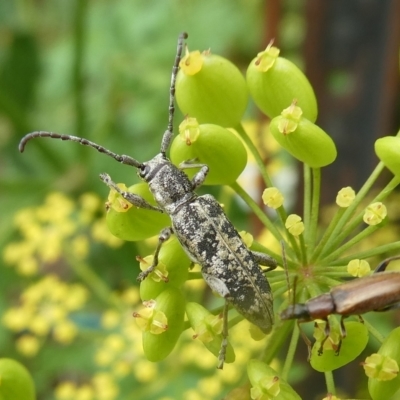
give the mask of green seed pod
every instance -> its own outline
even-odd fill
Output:
[[[270,131],[279,144],[297,159],[313,168],[319,168],[331,164],[335,159],[337,155],[336,147],[333,141],[329,135],[319,127],[307,119],[302,117],[302,109],[293,104],[289,107],[282,111],[281,115],[272,119],[269,127]]]
[[[140,283],[140,296],[143,301],[156,298],[162,291],[171,286],[179,288],[186,282],[191,261],[190,260],[179,243],[176,237],[171,237],[161,248],[159,255],[159,265],[161,264],[165,266],[165,271],[164,273],[166,280],[161,279],[157,274],[157,271],[153,272],[144,280]],[[149,260],[152,262],[154,257],[150,256]],[[150,266],[149,262],[146,267]]]
[[[388,136],[376,140],[375,145],[375,151],[378,157],[393,174],[400,177],[400,137],[394,136]]]
[[[179,289],[173,287],[169,287],[157,296],[153,309],[154,315],[164,314],[166,318],[165,320],[166,326],[162,327],[157,333],[152,333],[149,325],[143,332],[142,341],[144,353],[146,357],[149,361],[156,362],[161,361],[169,355],[175,346],[183,329],[185,309],[185,299],[182,293]],[[140,318],[140,314],[136,314],[136,318]]]
[[[21,364],[13,359],[1,358],[0,361],[0,400],[33,400],[36,398],[34,384],[33,380],[27,369]]]
[[[209,171],[205,181],[205,185],[221,185],[234,183],[245,167],[247,162],[247,152],[241,140],[232,132],[218,125],[208,124],[199,125],[195,118],[188,118],[181,123],[179,128],[180,133],[173,141],[170,154],[172,162],[177,165],[184,161],[195,159],[195,163],[200,163],[208,165]],[[185,169],[185,171],[191,179],[199,169]]]
[[[369,378],[368,383],[368,389],[372,399],[375,400],[382,400],[391,399],[394,394],[400,389],[400,375],[399,374],[393,379],[384,381],[373,378]],[[377,353],[382,356],[389,357],[397,362],[398,365],[400,365],[400,326],[392,331],[384,341]]]
[[[139,241],[153,236],[159,233],[162,229],[171,224],[169,217],[167,215],[154,211],[138,208],[129,203],[119,195],[116,191],[111,190],[109,196],[107,205],[108,209],[106,218],[108,228],[113,235],[125,241]],[[139,183],[127,188],[120,184],[121,188],[128,191],[139,195],[151,204],[156,205],[152,195],[150,192],[146,183]]]
[[[301,400],[300,396],[293,390],[291,386],[279,377],[276,371],[266,364],[258,360],[253,359],[248,362],[247,367],[247,372],[252,386],[251,391],[251,398],[256,399],[293,400]]]
[[[189,302],[186,306],[186,314],[189,320],[191,326],[195,332],[194,338],[201,340],[207,349],[218,358],[221,347],[222,341],[222,335],[223,321],[221,316],[211,314],[209,311],[199,304],[194,302]],[[225,360],[226,363],[231,363],[235,361],[235,354],[232,345],[228,342]]]
[[[280,50],[270,44],[266,50],[258,54],[256,58],[252,60],[248,68],[246,76],[248,88],[257,106],[271,119],[277,116],[295,100],[302,109],[305,117],[312,122],[316,122],[318,111],[316,98],[311,85],[306,77],[296,65],[284,58],[278,57]]]
[[[220,125],[226,127],[234,127],[239,123],[246,109],[248,96],[245,79],[236,66],[226,59],[208,52],[203,52],[195,51],[187,54],[181,61],[176,83],[176,99],[179,107],[183,114],[192,116],[198,119],[199,123],[210,123]]]

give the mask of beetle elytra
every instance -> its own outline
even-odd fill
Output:
[[[200,265],[203,277],[214,292],[225,298],[223,333],[223,343],[220,351],[218,368],[222,368],[225,357],[228,333],[227,314],[229,303],[240,313],[267,334],[271,331],[274,319],[273,312],[273,299],[270,287],[259,264],[268,266],[271,270],[276,267],[276,261],[264,253],[253,252],[249,250],[215,198],[210,195],[197,196],[194,190],[203,184],[209,168],[199,160],[188,160],[177,167],[171,163],[166,154],[173,138],[173,127],[175,84],[183,47],[187,34],[183,33],[179,36],[177,50],[171,78],[168,127],[162,137],[160,153],[147,162],[140,162],[130,156],[117,154],[97,144],[82,138],[50,132],[39,131],[28,134],[20,142],[19,148],[22,153],[27,142],[35,137],[47,137],[75,142],[94,148],[121,163],[137,168],[139,177],[147,182],[157,204],[153,206],[141,197],[120,189],[112,180],[110,176],[104,173],[100,175],[101,180],[112,189],[116,190],[123,198],[137,207],[168,214],[173,225],[162,230],[160,234],[152,265],[138,276],[141,281],[158,265],[158,256],[163,243],[174,233],[192,261]],[[182,170],[188,168],[198,168],[199,170],[191,180]]]

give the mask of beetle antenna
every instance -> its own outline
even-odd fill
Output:
[[[385,271],[387,266],[388,266],[390,262],[396,260],[400,259],[400,255],[396,255],[398,256],[393,256],[386,259],[379,264],[374,271],[374,273],[377,273]]]
[[[97,150],[97,151],[113,158],[120,163],[133,166],[139,169],[143,164],[131,157],[126,155],[119,155],[97,144],[86,139],[75,136],[55,133],[56,132],[39,131],[35,131],[24,136],[21,140],[19,144],[19,151],[22,153],[24,150],[27,142],[32,139],[39,137],[49,137],[54,139],[58,139],[66,141],[74,141],[86,146],[91,147]]]
[[[175,107],[174,108],[175,98],[175,88],[176,80],[179,69],[179,65],[181,58],[183,50],[184,44],[184,40],[188,38],[188,33],[184,32],[179,35],[178,40],[177,51],[174,64],[172,70],[170,89],[169,108],[169,116],[167,129],[164,133],[161,144],[161,153],[165,156],[170,144],[173,137],[173,122]]]

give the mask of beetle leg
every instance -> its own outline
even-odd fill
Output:
[[[312,344],[310,340],[308,338],[305,333],[301,328],[300,324],[309,321],[302,321],[298,319],[297,318],[297,322],[298,328],[303,339],[307,346],[308,354],[307,361],[309,362],[311,358],[311,354]]]
[[[223,322],[222,337],[222,341],[221,346],[218,357],[218,363],[217,368],[219,369],[223,369],[223,366],[225,361],[226,353],[228,342],[228,312],[229,308],[228,303],[225,299],[225,302],[223,310]]]
[[[198,164],[197,159],[193,159],[185,161],[184,161],[180,163],[178,167],[181,169],[200,168],[200,169],[194,176],[191,181],[192,185],[192,190],[194,190],[199,187],[203,184],[209,171],[209,167],[205,164],[199,163]]]
[[[347,332],[344,324],[344,318],[346,318],[346,316],[341,316],[340,323],[340,334],[342,339],[343,339],[347,336]]]
[[[318,354],[319,356],[323,354],[323,347],[326,341],[329,337],[330,333],[330,325],[328,319],[325,319],[326,324],[324,329],[324,333],[325,337],[324,338],[321,342],[320,347],[318,350]]]
[[[264,253],[255,251],[251,251],[251,252],[254,257],[256,262],[261,265],[270,267],[263,271],[268,272],[274,270],[277,266],[278,265],[276,260],[270,256]]]
[[[118,186],[114,183],[109,175],[105,173],[100,174],[100,178],[109,188],[114,190],[119,193],[122,197],[130,203],[137,207],[157,211],[163,213],[163,210],[158,207],[152,205],[140,196],[136,194],[121,190]]]
[[[149,267],[144,271],[139,274],[137,278],[138,281],[143,281],[157,266],[159,261],[158,259],[159,253],[163,244],[168,240],[173,233],[173,229],[170,227],[166,228],[164,228],[160,233],[158,240],[158,244],[155,251],[153,261],[150,267]]]
[[[377,273],[385,271],[387,266],[388,266],[391,261],[395,260],[400,259],[400,256],[398,255],[386,259],[379,264],[374,271],[374,273]]]

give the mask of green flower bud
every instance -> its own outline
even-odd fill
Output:
[[[0,358],[0,400],[33,400],[36,398],[35,393],[35,389],[33,380],[27,369],[21,364],[13,359],[5,358]]]
[[[307,119],[302,117],[302,109],[294,104],[282,111],[281,115],[273,118],[270,124],[270,131],[279,144],[297,159],[313,168],[317,168],[325,166],[332,163],[335,159],[337,155],[336,147],[333,141],[327,133]]]
[[[252,386],[251,391],[251,399],[256,400],[283,400],[287,399],[296,400],[300,400],[300,397],[286,382],[279,378],[276,371],[266,364],[258,360],[250,360],[247,365],[247,372]]]
[[[368,357],[366,359],[363,365],[366,375],[370,378],[374,378],[380,381],[386,381],[394,379],[398,375],[399,371],[399,367],[396,361],[390,357],[375,353]]]
[[[162,291],[171,286],[179,288],[186,282],[191,261],[190,260],[179,243],[176,237],[171,237],[161,248],[159,255],[159,264],[164,267],[159,275],[156,271],[152,273],[144,280],[140,283],[140,296],[142,300],[147,300],[156,298]],[[150,267],[154,257],[152,256],[143,258],[143,267],[146,268]],[[163,274],[163,278],[159,276]]]
[[[249,90],[257,106],[268,116],[272,119],[277,116],[295,100],[302,109],[305,117],[314,123],[318,114],[317,103],[313,89],[306,77],[298,67],[288,60],[279,56],[280,50],[270,44],[265,51],[258,53],[257,57],[252,60],[248,68],[246,77]]]
[[[155,211],[147,210],[136,207],[131,204],[124,199],[115,190],[111,190],[109,196],[107,204],[108,209],[106,219],[108,228],[113,235],[123,240],[130,241],[139,241],[153,236],[157,234],[166,226],[170,226],[170,220],[168,216]],[[151,204],[156,205],[153,197],[148,188],[147,183],[138,183],[128,188],[127,191],[138,194]],[[123,184],[121,187],[125,190]]]
[[[212,315],[209,311],[199,304],[194,302],[190,302],[186,304],[186,314],[195,333],[196,334],[192,337],[201,340],[207,349],[213,354],[218,357],[221,348],[223,323],[222,315]],[[228,343],[225,361],[227,363],[231,363],[235,361],[235,354],[232,345]]]
[[[202,52],[196,51],[187,54],[180,62],[180,70],[177,77],[176,86],[176,97],[177,103],[183,114],[193,116],[201,123],[210,123],[220,125],[226,127],[234,127],[239,123],[246,109],[247,103],[247,91],[245,79],[235,65],[226,59],[208,52]]]
[[[372,359],[377,363],[374,369],[374,377],[370,377],[368,381],[368,389],[372,399],[375,400],[383,400],[390,399],[400,388],[400,376],[397,372],[396,377],[392,377],[396,370],[394,362],[398,365],[400,364],[400,326],[391,332],[384,341],[377,353],[377,354],[382,357],[378,363],[376,358]],[[393,378],[389,380],[381,380],[389,377]],[[385,361],[389,359],[391,360],[388,365]],[[368,367],[372,367],[371,362]]]
[[[134,315],[139,325],[143,331],[142,341],[144,353],[148,360],[154,362],[160,361],[168,356],[175,346],[183,329],[185,308],[185,298],[178,288],[170,287],[165,290],[153,301],[145,302],[146,309]]]
[[[400,137],[388,136],[376,140],[375,145],[375,151],[378,157],[393,174],[400,177]]]
[[[205,181],[205,185],[221,185],[233,183],[238,177],[246,166],[247,160],[247,152],[241,140],[232,132],[217,125],[207,124],[199,125],[195,118],[190,118],[183,121],[180,126],[180,135],[177,136],[172,143],[170,155],[172,162],[177,165],[184,161],[193,160],[197,163],[209,165],[209,172]],[[188,176],[191,178],[198,172],[198,168],[184,169]]]

